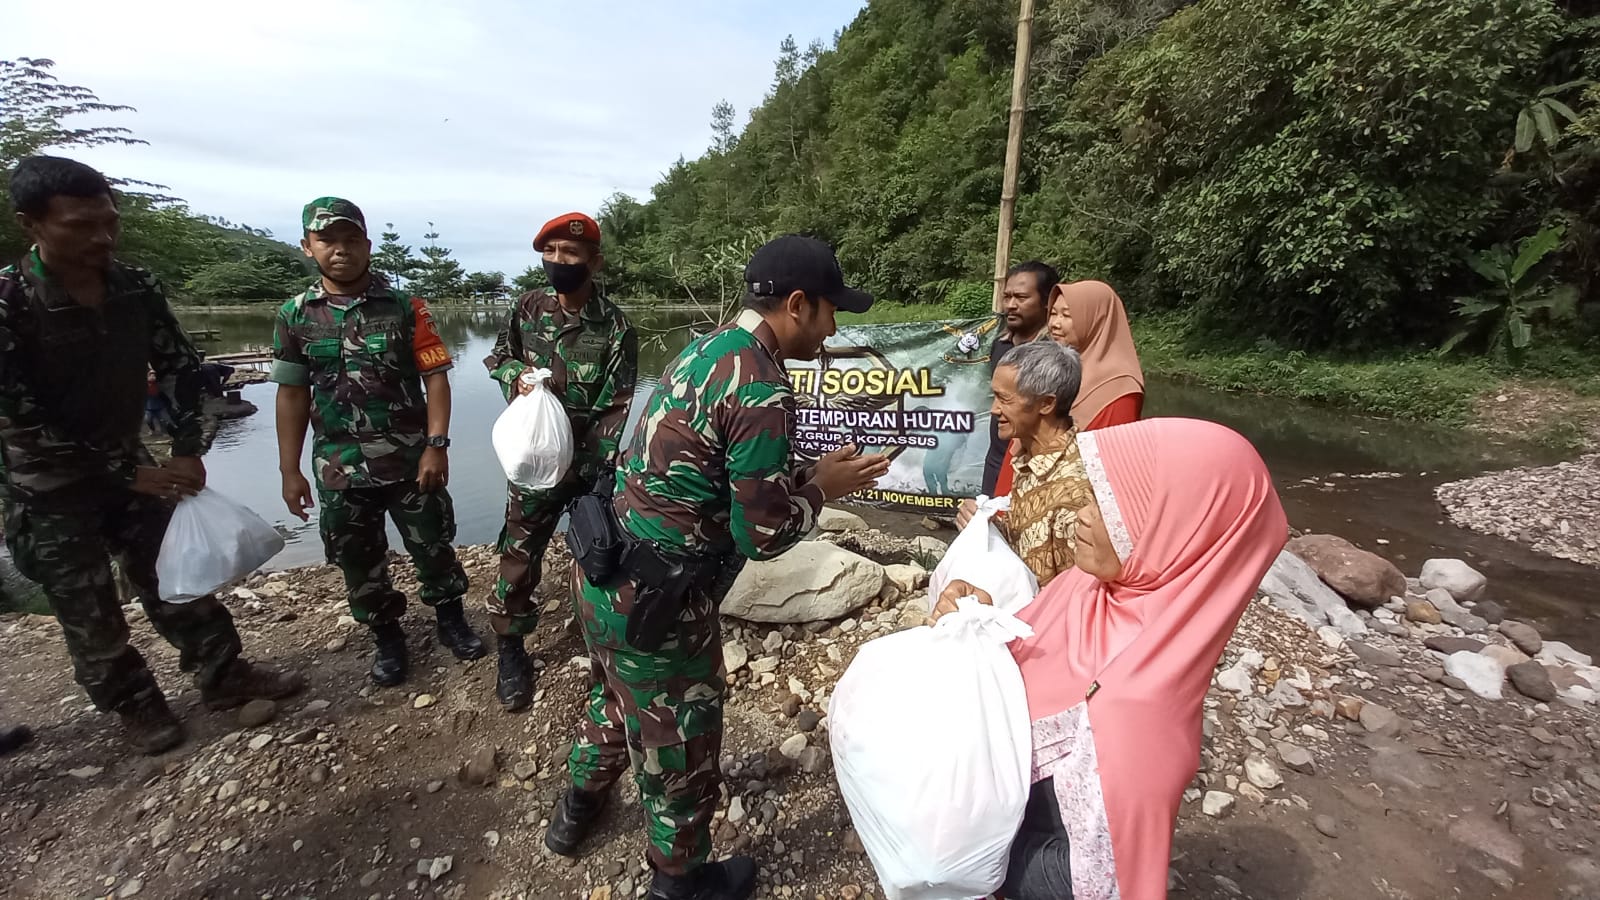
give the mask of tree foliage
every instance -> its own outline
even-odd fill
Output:
[[[1453,298],[1477,290],[1472,253],[1564,224],[1566,239],[1550,258],[1552,276],[1594,301],[1600,265],[1600,137],[1595,94],[1580,83],[1600,76],[1600,29],[1593,4],[1522,0],[1040,0],[1020,191],[1015,257],[1049,259],[1071,276],[1111,280],[1136,307],[1180,309],[1228,334],[1305,348],[1437,345],[1449,334]],[[607,246],[613,274],[634,294],[707,293],[716,285],[693,264],[750,232],[808,232],[836,243],[848,274],[887,299],[943,302],[957,284],[982,282],[991,271],[1015,27],[1015,3],[998,0],[872,0],[831,47],[780,44],[771,89],[741,132],[723,131],[733,111],[719,107],[709,152],[669,167],[644,203],[610,201],[626,239]]]

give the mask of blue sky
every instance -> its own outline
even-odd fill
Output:
[[[314,196],[337,193],[361,204],[371,223],[393,222],[414,247],[431,220],[465,267],[517,273],[535,260],[529,241],[542,221],[573,208],[591,212],[616,190],[642,198],[674,159],[700,155],[710,142],[710,107],[725,97],[738,109],[741,124],[769,87],[779,42],[792,33],[802,48],[814,38],[828,43],[862,8],[864,0],[758,0],[632,0],[563,4],[509,0],[277,0],[143,0],[53,0],[8,8],[0,55],[51,58],[61,81],[90,87],[105,101],[138,108],[107,120],[133,129],[149,146],[78,151],[73,154],[113,175],[162,183],[198,211],[270,229],[280,238],[297,241],[299,207]]]

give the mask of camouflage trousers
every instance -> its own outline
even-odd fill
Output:
[[[125,490],[110,490],[90,506],[67,510],[43,510],[20,503],[9,504],[5,518],[6,540],[19,573],[40,585],[61,627],[76,677],[98,710],[119,710],[160,690],[141,653],[129,643],[129,633],[110,564],[115,559],[157,632],[180,652],[181,670],[194,673],[200,686],[213,684],[240,653],[241,643],[230,613],[220,601],[209,595],[181,605],[160,601],[155,566],[172,510],[171,503]]]
[[[498,550],[500,554],[499,576],[487,600],[487,606],[495,633],[501,635],[524,635],[532,633],[538,624],[540,608],[534,596],[541,579],[543,558],[561,517],[569,506],[585,489],[582,482],[570,478],[552,490],[530,491],[509,485],[506,519],[498,540]]]
[[[319,526],[328,561],[342,569],[353,618],[365,624],[380,624],[398,621],[406,605],[405,595],[395,589],[389,577],[387,559],[389,545],[385,528],[385,516],[393,521],[416,568],[422,602],[429,607],[464,598],[469,582],[454,550],[456,525],[451,497],[444,488],[428,494],[420,491],[412,480],[387,485],[331,491],[319,489],[320,512]]]
[[[655,870],[674,875],[684,874],[707,860],[711,847],[711,822],[720,798],[720,764],[725,680],[717,605],[727,589],[691,593],[675,634],[653,654],[632,649],[624,639],[626,618],[632,606],[633,588],[631,582],[614,591],[591,586],[574,565],[571,571],[574,602],[589,651],[591,691],[567,765],[574,787],[591,791],[606,790],[631,766],[648,819],[648,858]]]

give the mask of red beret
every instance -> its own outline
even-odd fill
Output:
[[[567,239],[599,245],[601,241],[600,228],[595,220],[581,212],[571,212],[552,219],[541,228],[533,242],[533,248],[537,251],[542,252],[547,241],[553,239]]]

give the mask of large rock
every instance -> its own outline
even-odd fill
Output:
[[[1501,662],[1487,655],[1462,651],[1454,653],[1445,658],[1444,667],[1448,674],[1461,680],[1475,694],[1485,699],[1500,700],[1503,696],[1503,685],[1506,676],[1505,667]]]
[[[1516,620],[1503,620],[1499,626],[1500,633],[1504,636],[1521,651],[1530,656],[1538,654],[1543,645],[1542,637],[1534,626]]]
[[[1487,587],[1487,578],[1462,560],[1456,559],[1431,559],[1424,563],[1420,577],[1421,584],[1426,590],[1441,589],[1448,591],[1457,602],[1475,601],[1481,598]]]
[[[1547,703],[1555,701],[1558,694],[1557,689],[1545,667],[1537,661],[1530,660],[1508,667],[1507,674],[1514,688],[1520,693],[1534,700]]]
[[[932,564],[937,564],[949,549],[949,545],[945,542],[927,535],[922,535],[912,540],[912,551],[926,557],[931,557]]]
[[[1544,641],[1536,657],[1542,661],[1554,664],[1568,664],[1580,667],[1587,667],[1592,665],[1594,661],[1592,657],[1578,651],[1561,641]]]
[[[839,618],[853,612],[879,596],[886,579],[883,567],[876,562],[825,542],[802,542],[774,560],[748,563],[720,607],[724,615],[756,622],[780,624],[798,624]]]
[[[1300,537],[1290,542],[1287,548],[1301,558],[1331,587],[1351,603],[1365,609],[1373,609],[1383,606],[1392,596],[1405,596],[1406,582],[1403,573],[1390,562],[1375,554],[1362,550],[1339,536],[1314,534]]]
[[[816,528],[823,532],[843,532],[864,531],[868,529],[867,523],[859,516],[853,513],[831,507],[824,507],[816,519]]]
[[[1259,588],[1276,607],[1302,620],[1314,629],[1329,624],[1344,634],[1366,634],[1367,626],[1304,560],[1285,549],[1280,552]]]

